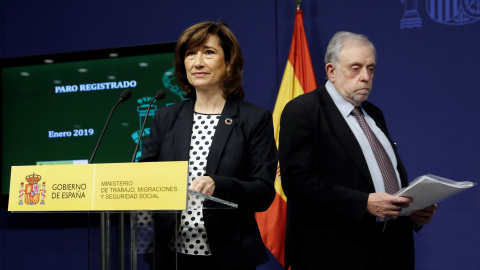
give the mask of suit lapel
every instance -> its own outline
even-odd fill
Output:
[[[182,161],[184,160],[188,160],[189,156],[189,150],[191,137],[191,133],[193,124],[193,114],[194,100],[191,99],[185,103],[178,114],[174,132],[175,132],[174,155],[174,160],[178,160]]]
[[[226,143],[234,126],[238,124],[237,121],[238,108],[239,102],[235,100],[227,99],[226,103],[219,120],[216,129],[212,144],[208,156],[207,161],[207,165],[206,170],[207,174],[214,174],[217,172],[217,168]]]
[[[372,188],[374,188],[373,181],[370,173],[362,150],[355,136],[348,125],[325,88],[320,88],[319,93],[321,97],[320,102],[324,111],[320,112],[327,120],[332,131],[343,146],[346,151],[352,158],[357,165],[360,170],[365,177]]]

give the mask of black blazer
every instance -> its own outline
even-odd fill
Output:
[[[259,265],[267,261],[268,257],[257,226],[254,213],[264,211],[268,208],[275,198],[274,181],[278,159],[278,155],[274,138],[271,112],[243,101],[227,99],[216,129],[207,160],[206,174],[212,177],[215,183],[214,197],[237,203],[239,208],[235,210],[204,210],[204,221],[212,253],[221,269],[232,269],[241,265],[247,267]],[[177,161],[188,160],[195,101],[190,99],[159,109],[156,113],[151,126],[150,134],[143,144],[141,161]],[[172,215],[163,215],[156,234],[160,236],[156,244],[165,248],[175,228]]]
[[[365,212],[369,193],[375,192],[373,182],[365,159],[360,146],[353,133],[323,85],[318,89],[295,98],[287,104],[282,114],[279,146],[282,186],[287,198],[286,265],[298,263],[309,265],[314,269],[365,269],[366,258],[371,248],[371,235],[376,219]],[[402,186],[408,185],[406,172],[398,155],[395,144],[391,141],[382,112],[374,105],[366,101],[362,105],[363,109],[374,119],[377,125],[385,134],[393,147],[398,163],[397,169],[400,175]],[[407,250],[401,254],[403,259],[408,261],[410,266],[413,262],[412,225],[409,220],[402,217],[396,224],[402,224],[398,237],[399,245]],[[346,261],[345,254],[351,254]]]

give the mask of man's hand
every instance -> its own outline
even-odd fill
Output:
[[[396,218],[399,214],[402,208],[407,208],[414,198],[406,197],[402,197],[391,195],[383,192],[381,193],[370,193],[368,198],[367,207],[367,211],[371,214],[375,216],[383,219],[390,218]]]
[[[414,212],[410,215],[411,220],[416,224],[421,225],[425,225],[429,223],[433,217],[434,213],[435,215],[435,210],[439,207],[435,204],[420,210],[418,210]]]

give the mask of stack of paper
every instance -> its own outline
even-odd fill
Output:
[[[402,209],[400,215],[408,215],[415,211],[419,210],[439,202],[476,185],[476,183],[467,181],[459,182],[448,179],[431,174],[427,174],[417,178],[407,187],[402,189],[395,194],[396,196],[411,197],[415,200],[406,208]]]

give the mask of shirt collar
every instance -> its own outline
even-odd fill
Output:
[[[350,115],[354,107],[354,105],[348,101],[340,94],[329,80],[328,80],[325,85],[327,91],[333,100],[335,104],[344,118],[345,118]]]

